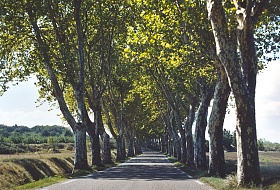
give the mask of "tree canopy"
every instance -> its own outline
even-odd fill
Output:
[[[8,84],[26,80],[31,76],[36,76],[38,80],[37,86],[40,93],[40,99],[56,105],[61,109],[64,118],[72,128],[76,139],[85,139],[85,130],[90,136],[92,144],[92,156],[97,155],[92,161],[99,160],[99,137],[104,140],[106,133],[103,122],[107,125],[118,144],[118,151],[125,150],[124,139],[130,140],[129,145],[147,139],[151,142],[161,139],[162,146],[175,146],[174,154],[184,163],[192,165],[195,160],[197,166],[204,166],[206,161],[204,148],[208,109],[216,85],[214,100],[217,105],[223,97],[223,109],[225,109],[229,91],[233,92],[238,110],[237,145],[240,156],[247,162],[245,154],[251,149],[256,149],[255,122],[255,109],[254,104],[256,75],[259,70],[263,69],[270,60],[277,59],[276,53],[279,52],[279,1],[197,1],[188,0],[164,1],[132,0],[119,1],[99,0],[95,1],[83,0],[55,0],[37,1],[31,0],[19,1],[1,0],[0,5],[0,78],[1,94],[8,90]],[[222,128],[225,111],[212,113],[211,124],[219,123]],[[196,111],[195,154],[197,158],[193,159],[193,142],[192,127]],[[251,134],[249,146],[246,150],[240,151],[247,137],[246,133]],[[256,181],[258,177],[252,180],[250,176],[239,181],[241,185]],[[218,94],[223,87],[228,93]],[[219,133],[222,141],[223,129]],[[49,136],[48,132],[44,132],[43,136]],[[224,116],[214,118],[215,114]],[[216,104],[215,110],[220,109]]]

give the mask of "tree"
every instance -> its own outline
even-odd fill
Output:
[[[209,129],[208,131],[210,139],[209,142],[209,162],[208,175],[214,176],[225,177],[225,164],[223,144],[223,128],[224,120],[226,112],[228,98],[230,93],[230,88],[228,84],[228,80],[224,68],[217,64],[218,68],[219,68],[218,73],[218,77],[215,88],[213,104],[212,109],[210,116],[208,125]],[[217,57],[215,61],[218,61]]]
[[[56,150],[55,142],[53,137],[51,136],[47,138],[47,143],[52,147],[52,151],[55,152]]]
[[[258,150],[263,151],[265,150],[264,145],[264,140],[263,139],[259,139],[258,142]]]
[[[230,39],[234,36],[234,32],[230,33],[222,1],[218,0],[208,0],[207,5],[209,17],[215,38],[217,54],[227,74],[230,86],[234,95],[237,109],[237,147],[238,167],[237,172],[238,184],[241,186],[246,186],[252,184],[259,184],[260,180],[260,172],[257,145],[255,111],[255,92],[257,68],[257,60],[254,39],[254,27],[257,22],[257,20],[267,5],[269,1],[234,1],[236,12],[236,18],[237,26],[236,30],[237,34],[238,47],[240,54],[240,63],[238,60],[238,56],[236,46],[236,41]]]
[[[224,129],[223,134],[223,143],[224,149],[228,151],[232,151],[232,146],[231,148],[233,138],[232,135],[231,135],[229,130]]]
[[[207,124],[208,108],[210,104],[210,102],[213,96],[214,90],[214,85],[208,84],[207,85],[205,80],[201,85],[201,90],[202,92],[200,104],[197,113],[196,125],[195,130],[195,163],[197,168],[205,168],[207,167],[206,156],[206,147],[205,132]]]
[[[15,70],[14,75],[8,74],[10,81],[16,78],[23,79],[32,73],[37,74],[42,89],[44,88],[46,96],[52,95],[57,101],[64,117],[71,127],[74,132],[76,141],[75,164],[75,169],[86,169],[88,166],[86,153],[85,134],[86,125],[84,121],[85,116],[84,91],[84,78],[83,37],[81,34],[80,11],[81,1],[75,1],[71,6],[65,5],[69,2],[60,2],[62,3],[47,1],[34,3],[30,1],[20,2],[16,5],[12,2],[8,1],[1,1],[3,11],[1,11],[1,27],[6,31],[8,26],[13,26],[8,33],[1,33],[2,36],[6,36],[8,40],[3,43],[5,51],[1,54],[7,70]],[[63,72],[69,76],[67,85],[71,85],[74,93],[79,117],[77,122],[71,113],[65,99],[64,88],[65,81],[61,75]],[[73,69],[69,75],[70,68],[63,65],[67,62],[80,67],[77,70]],[[78,53],[74,54],[69,50],[76,45],[78,46]],[[23,37],[14,43],[12,40],[15,36],[15,34]],[[17,59],[15,62],[11,57],[17,53]],[[64,20],[58,16],[64,14]],[[78,41],[66,41],[72,38]],[[69,55],[68,59],[64,59],[66,54]],[[71,17],[75,22],[68,21]],[[62,10],[58,7],[64,8],[68,6],[68,8]],[[25,71],[20,75],[20,70]],[[78,61],[73,61],[76,57]]]

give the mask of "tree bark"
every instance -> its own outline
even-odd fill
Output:
[[[177,108],[175,112],[174,110],[174,116],[175,122],[177,127],[175,128],[179,129],[179,132],[181,137],[178,138],[179,142],[177,140],[176,143],[180,143],[180,145],[176,145],[177,147],[176,151],[178,151],[180,152],[177,152],[178,156],[178,159],[181,163],[186,164],[186,159],[187,155],[186,150],[186,141],[185,130],[182,126],[182,124],[180,114],[178,109]],[[174,132],[175,134],[175,131]]]
[[[78,123],[74,131],[74,145],[75,149],[74,160],[74,170],[79,169],[88,169],[87,153],[86,146],[86,129],[83,125],[82,123]]]
[[[170,134],[168,136],[168,155],[171,156],[173,155],[174,145],[173,144],[173,140]]]
[[[90,140],[91,144],[92,160],[91,165],[94,166],[92,165],[96,165],[98,166],[102,164],[101,160],[100,149],[100,142],[99,135],[95,133],[93,133],[89,135]]]
[[[180,136],[179,136],[175,127],[176,126],[176,122],[174,121],[175,117],[174,114],[174,110],[171,110],[169,113],[169,126],[168,124],[170,134],[172,139],[172,143],[174,147],[173,154],[173,156],[177,158],[180,162],[181,158],[181,141]]]
[[[181,139],[181,162],[182,164],[186,164],[187,162],[187,152],[186,141],[186,137],[185,130],[183,127],[180,131]]]
[[[129,137],[131,138],[127,138],[127,143],[128,147],[127,154],[128,157],[132,157],[135,156],[134,145],[134,138],[132,137],[133,138]]]
[[[102,164],[109,164],[113,163],[111,153],[110,137],[104,130],[103,134],[102,143],[103,141],[102,146]]]
[[[195,113],[197,104],[197,99],[195,98],[191,98],[190,100],[190,104],[188,112],[187,118],[185,121],[184,125],[186,136],[186,140],[187,148],[186,146],[187,153],[186,162],[187,166],[191,167],[195,166],[194,161],[194,146],[193,139],[192,128],[195,117]]]
[[[237,165],[237,170],[238,186],[248,186],[253,184],[258,185],[260,182],[260,172],[256,131],[255,108],[255,90],[257,66],[257,60],[254,42],[254,27],[257,19],[262,13],[269,1],[265,0],[257,1],[234,1],[236,12],[236,16],[238,24],[238,39],[241,63],[238,62],[236,46],[231,42],[225,15],[225,12],[221,0],[208,0],[207,5],[209,17],[211,23],[216,44],[216,51],[227,74],[230,86],[234,95],[237,111],[237,152],[238,156]]]
[[[125,143],[124,135],[122,133],[118,135],[116,140],[117,146],[117,153],[116,160],[119,161],[125,160],[126,156]]]
[[[102,118],[101,105],[100,99],[98,98],[94,98],[92,109],[94,113],[94,124],[93,133],[91,137],[89,137],[93,140],[91,140],[92,146],[92,165],[100,165],[102,162],[100,152],[100,135],[103,135],[105,131]]]
[[[168,138],[166,132],[162,135],[161,140],[162,143],[161,144],[161,152],[166,153],[168,153]]]
[[[228,82],[226,73],[223,67],[222,68],[218,63],[217,66],[219,68],[218,77],[215,89],[214,98],[213,104],[208,126],[209,130],[208,131],[210,139],[209,140],[209,161],[208,174],[211,176],[215,176],[225,178],[225,164],[223,144],[223,128],[224,120],[226,112],[228,98],[230,93],[230,88]]]
[[[141,139],[137,138],[135,142],[135,153],[136,155],[141,154],[143,153],[141,148],[142,146]]]
[[[249,25],[252,23],[243,23],[243,28],[240,27],[238,31],[238,40],[239,48],[241,56],[241,63],[247,70],[243,69],[243,74],[245,82],[246,80],[248,90],[246,99],[241,99],[241,101],[236,100],[237,114],[237,152],[238,164],[237,168],[238,184],[247,186],[248,183],[260,184],[260,172],[258,152],[257,139],[256,129],[255,108],[255,89],[256,85],[257,65],[257,60],[254,42],[254,32],[253,25]]]
[[[206,149],[205,132],[207,124],[208,108],[210,104],[210,102],[213,96],[213,89],[212,85],[204,84],[202,88],[202,95],[200,104],[197,115],[195,133],[195,164],[197,168],[203,168],[203,169],[207,167],[206,156]]]

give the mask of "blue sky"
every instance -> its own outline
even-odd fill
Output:
[[[35,102],[39,96],[36,88],[34,84],[35,79],[31,79],[27,82],[23,82],[16,86],[12,86],[0,99],[0,124],[4,124],[10,126],[17,124],[18,125],[22,125],[30,127],[37,125],[64,125],[60,119],[60,112],[58,109],[49,111],[50,107],[47,103],[39,107]],[[256,93],[256,108],[257,128],[258,138],[262,138],[274,142],[280,143],[280,77],[280,61],[276,61],[269,63],[268,68],[258,75]],[[230,114],[226,114],[225,124],[225,128],[232,131],[235,129],[235,110],[231,108]]]

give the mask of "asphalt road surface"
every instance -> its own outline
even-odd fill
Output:
[[[167,159],[164,155],[158,152],[148,150],[144,150],[143,154],[117,166],[106,170],[101,172],[93,173],[87,176],[82,177],[68,180],[64,182],[55,184],[47,187],[42,188],[41,190],[189,190],[193,189],[198,190],[209,190],[213,189],[213,188],[202,183],[196,179],[192,179],[189,175],[174,167]]]

